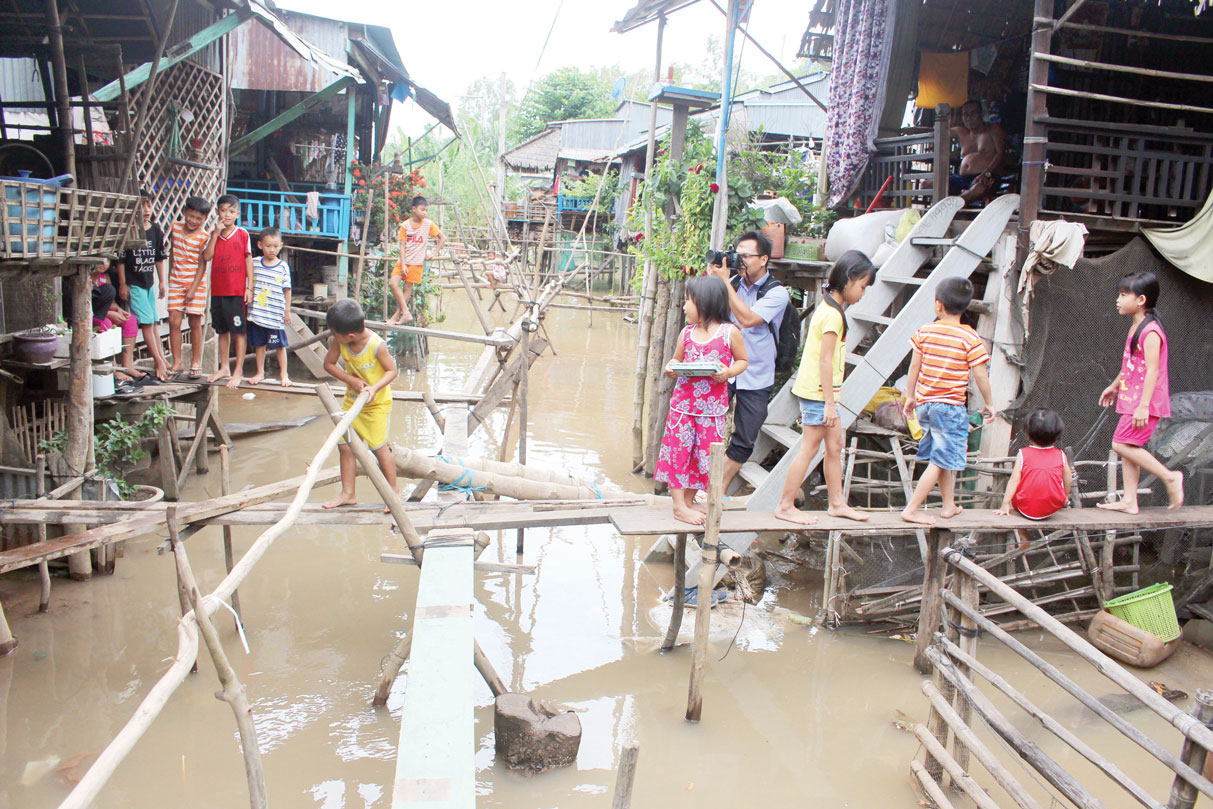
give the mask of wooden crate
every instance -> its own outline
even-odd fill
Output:
[[[91,256],[113,256],[126,245],[139,216],[139,199],[135,196],[71,188],[59,188],[31,182],[0,181],[0,259],[19,260],[42,259],[62,259]]]

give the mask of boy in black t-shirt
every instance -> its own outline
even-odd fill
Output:
[[[168,367],[163,353],[158,327],[156,280],[160,281],[158,298],[164,299],[167,293],[165,236],[160,226],[152,221],[152,199],[147,191],[140,192],[144,232],[149,246],[121,251],[116,263],[119,300],[127,301],[130,312],[136,318],[154,365],[155,378],[164,382],[168,377]],[[124,339],[123,366],[132,377],[138,378],[143,375],[135,369],[133,361],[134,338]]]

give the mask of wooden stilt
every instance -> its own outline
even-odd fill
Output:
[[[158,444],[159,466],[162,480],[161,485],[165,492],[166,500],[175,501],[180,499],[180,491],[178,485],[178,472],[174,455],[172,434],[175,430],[170,419],[163,425],[158,436]],[[201,426],[197,432],[202,432]]]
[[[229,448],[228,444],[219,444],[221,476],[221,495],[227,497],[230,493],[230,469]],[[223,526],[222,530],[226,571],[230,574],[234,563],[233,535],[231,526]],[[231,601],[233,609],[239,622],[244,623],[237,590],[233,590]]]
[[[383,670],[371,706],[378,707],[386,706],[391,687],[404,663],[408,659],[411,647],[412,635],[406,633],[400,640],[396,647],[385,660]]]
[[[712,591],[718,560],[720,520],[723,500],[724,443],[717,442],[711,445],[708,499],[697,596],[693,660],[690,679],[686,717],[688,721],[700,721],[702,709],[702,684],[705,672],[709,629]]]
[[[168,509],[167,525],[176,563],[178,578],[183,584],[200,632],[213,661],[222,689],[214,696],[229,704],[235,716],[243,753],[249,792],[251,809],[264,809],[268,806],[262,761],[251,710],[244,687],[239,681],[224,651],[217,632],[206,610],[201,608],[201,596],[177,528],[175,506]]]
[[[686,578],[687,569],[686,554],[688,535],[684,533],[679,533],[676,538],[673,556],[674,569],[673,606],[669,625],[661,647],[661,651],[671,651],[674,647],[682,624],[685,602]]]
[[[1178,774],[1174,781],[1167,809],[1193,809],[1199,794],[1197,787],[1190,783]],[[1190,739],[1185,739],[1180,756],[1181,762],[1199,773],[1204,770],[1207,754],[1206,748]],[[1196,692],[1196,704],[1193,714],[1196,720],[1207,727],[1213,722],[1213,692],[1202,689]]]
[[[519,372],[518,381],[515,389],[517,393],[519,418],[518,463],[526,465],[528,417],[527,405],[529,382],[529,354],[530,334],[534,327],[531,320],[523,319],[520,344],[520,356],[522,360],[519,366]],[[516,555],[520,556],[524,554],[525,539],[524,541],[525,529],[520,527],[517,531],[516,538]]]
[[[638,759],[639,745],[633,742],[624,746],[620,758],[620,763],[616,780],[612,803],[612,809],[630,809],[635,775]]]
[[[18,641],[12,633],[4,613],[2,603],[0,603],[0,657],[6,656],[14,651],[17,647]]]
[[[190,452],[194,453],[196,461],[196,473],[203,476],[209,472],[209,420],[216,415],[218,410],[218,387],[206,387],[201,395],[196,398],[194,407],[197,428],[195,438],[196,448],[191,446]],[[183,468],[188,467],[188,462],[182,464]],[[204,413],[210,415],[204,417]]]
[[[979,809],[1001,809],[981,787],[952,757],[925,726],[918,724],[913,729],[914,734],[919,740],[932,758],[941,762],[942,769],[947,771],[954,784],[962,789]],[[926,769],[932,780],[939,781],[939,776],[932,773],[929,763]]]
[[[48,561],[42,560],[38,564],[40,583],[39,612],[44,613],[49,612],[49,602],[51,590],[51,582]],[[36,491],[40,499],[44,497],[46,474],[46,457],[39,454],[35,460],[36,472]],[[45,542],[47,538],[47,530],[45,524],[39,524],[37,531],[39,543]]]
[[[914,661],[915,668],[922,674],[931,674],[931,664],[926,654],[932,635],[941,622],[943,602],[940,592],[944,583],[946,564],[942,556],[942,551],[952,533],[944,529],[932,527],[929,533],[920,613]]]
[[[72,333],[70,347],[70,387],[68,403],[68,439],[63,459],[73,475],[82,475],[93,466],[93,417],[92,380],[90,364],[90,347],[92,334],[91,317],[91,296],[89,266],[78,265],[74,274],[65,279],[72,286]],[[79,552],[68,556],[69,576],[78,581],[90,580],[92,573],[90,553]],[[71,492],[67,499],[80,500],[79,490]],[[67,528],[69,534],[77,530],[83,530],[83,526]]]

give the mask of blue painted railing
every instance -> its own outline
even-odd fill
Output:
[[[226,192],[240,198],[240,224],[254,233],[265,227],[278,226],[284,234],[347,240],[350,228],[351,204],[349,195],[321,190],[321,186],[307,187],[301,185],[293,186],[291,191],[284,192],[276,188],[256,188],[247,186],[262,184],[249,182],[243,187],[229,187]],[[312,190],[319,191],[318,218],[306,217],[306,193]]]
[[[579,211],[586,212],[592,209],[593,198],[573,198],[562,195],[558,195],[558,212],[562,213],[567,210],[572,211]]]

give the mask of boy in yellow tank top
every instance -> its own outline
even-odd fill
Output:
[[[353,430],[368,444],[392,490],[396,491],[396,468],[388,437],[392,398],[390,384],[398,375],[398,370],[385,341],[378,335],[365,327],[365,318],[361,307],[356,301],[347,298],[338,301],[327,313],[326,324],[333,334],[324,365],[324,369],[347,386],[342,408],[348,410],[360,392],[367,389],[372,397],[352,423]],[[356,460],[344,437],[339,445],[341,490],[338,496],[324,503],[322,507],[329,509],[356,503],[355,482]]]

